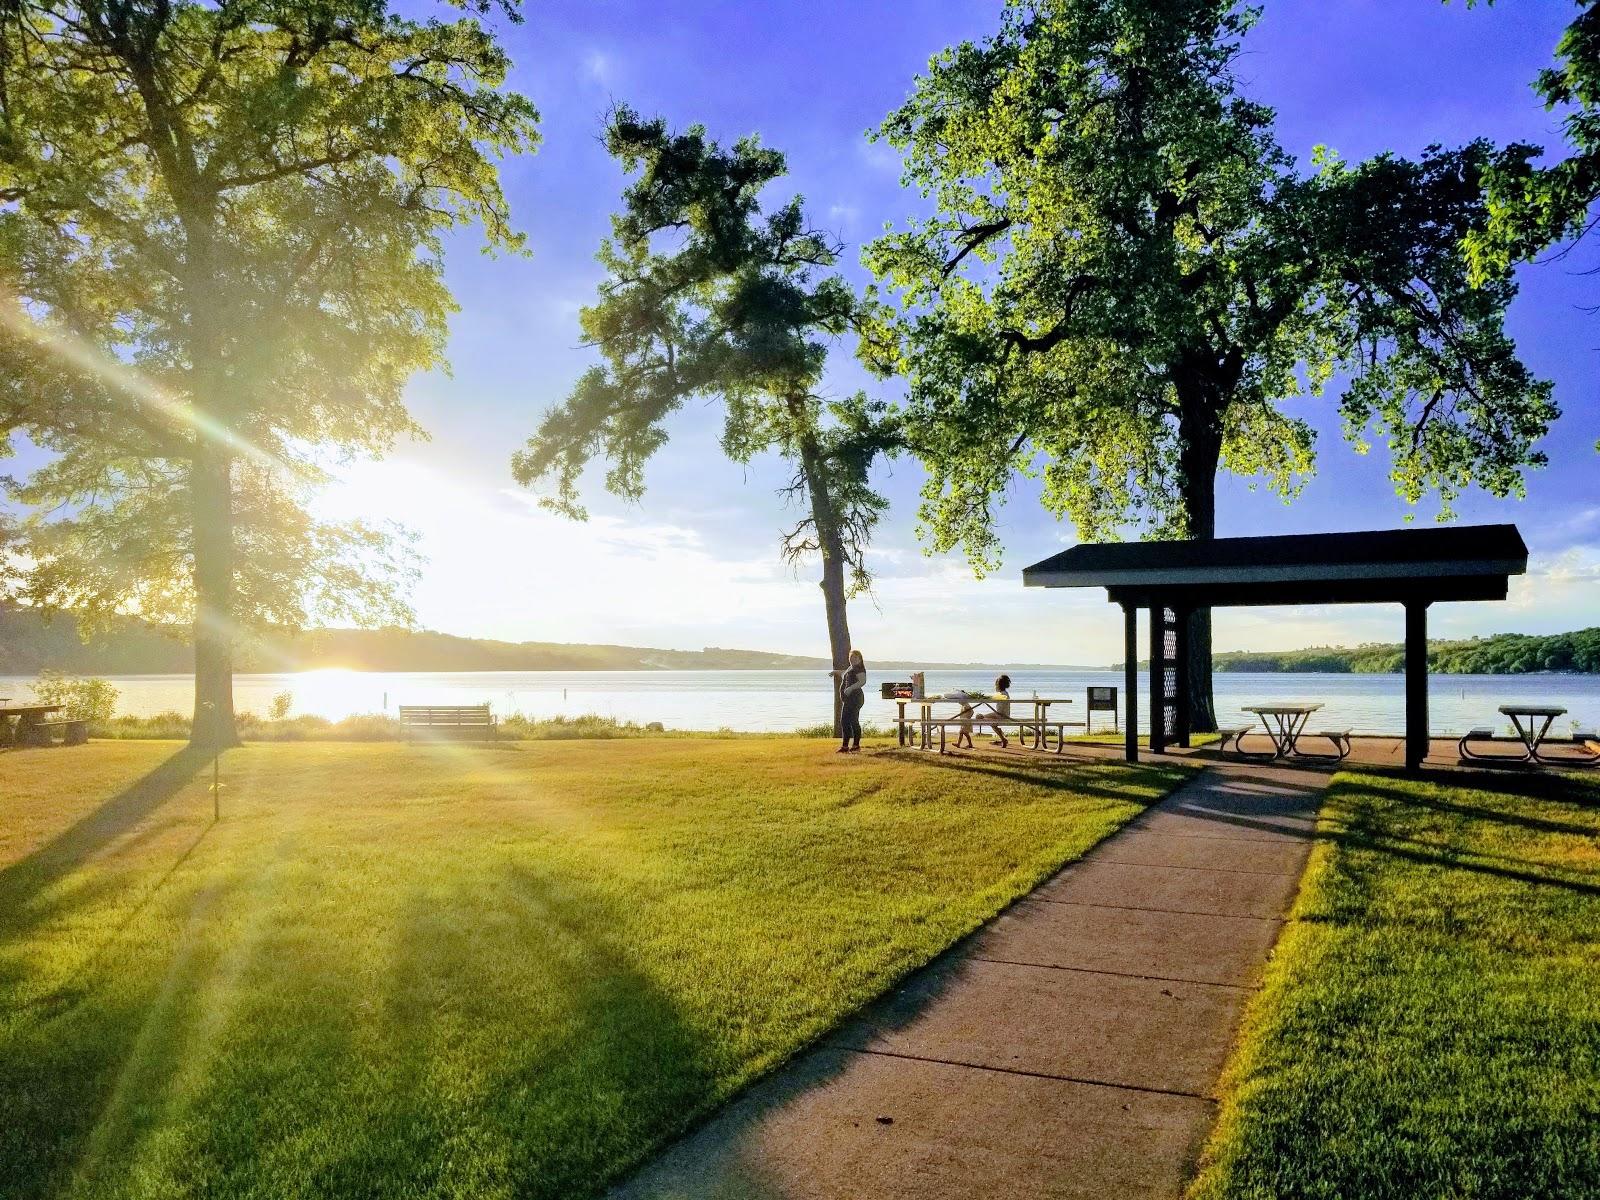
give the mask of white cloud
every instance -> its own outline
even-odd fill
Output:
[[[862,163],[876,172],[898,179],[902,173],[903,165],[899,152],[885,141],[862,139],[856,143],[857,153]]]
[[[413,599],[422,625],[464,635],[523,640],[617,643],[682,648],[716,645],[823,655],[827,642],[814,562],[791,571],[770,547],[729,549],[699,526],[652,518],[645,509],[597,513],[588,523],[575,523],[541,509],[532,495],[492,479],[465,480],[411,460],[354,464],[317,504],[322,515],[392,519],[414,530],[428,562]],[[1015,567],[978,581],[959,557],[927,558],[910,546],[875,549],[876,592],[850,604],[851,634],[870,659],[1106,665],[1122,657],[1122,616],[1099,589],[1023,589]],[[1458,637],[1516,628],[1547,632],[1597,623],[1593,605],[1600,553],[1591,547],[1536,560],[1533,574],[1514,580],[1511,604],[1439,605],[1429,622],[1434,636]],[[1400,641],[1403,621],[1397,606],[1313,606],[1301,608],[1225,609],[1214,614],[1217,649],[1285,650],[1317,645]]]
[[[724,629],[740,612],[799,615],[811,602],[785,578],[777,561],[724,559],[707,548],[698,532],[669,524],[601,515],[576,523],[538,508],[531,497],[509,489],[478,488],[456,483],[423,466],[397,462],[357,464],[319,500],[319,512],[330,517],[379,516],[399,522],[419,534],[418,548],[427,561],[413,599],[422,625],[455,633],[520,640],[599,641],[670,637],[670,645],[705,644],[694,640]]]
[[[616,81],[619,65],[618,60],[612,55],[600,50],[592,50],[583,56],[583,67],[585,76],[590,80],[601,85],[610,86]]]
[[[862,214],[859,205],[848,203],[834,203],[827,210],[827,217],[834,232],[845,235],[858,229]]]

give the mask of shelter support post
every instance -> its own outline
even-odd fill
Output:
[[[1429,746],[1427,629],[1427,601],[1410,601],[1405,604],[1405,679],[1406,743],[1405,758],[1407,771],[1417,771],[1427,757]]]
[[[1125,602],[1123,606],[1125,626],[1124,648],[1125,668],[1124,694],[1125,698],[1125,759],[1130,762],[1137,762],[1139,758],[1137,726],[1138,696],[1137,662],[1138,654],[1137,629],[1137,605]]]
[[[1149,611],[1149,659],[1148,676],[1149,698],[1149,748],[1153,754],[1164,754],[1168,737],[1165,697],[1163,691],[1166,661],[1164,650],[1165,631],[1162,608],[1154,605]]]

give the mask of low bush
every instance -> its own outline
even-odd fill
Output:
[[[407,734],[396,718],[380,714],[360,714],[333,721],[314,715],[302,715],[276,720],[246,712],[238,715],[237,726],[241,739],[248,742],[342,741],[372,742],[401,740]],[[688,731],[668,730],[658,721],[645,725],[596,714],[534,719],[515,714],[500,721],[499,736],[513,740],[575,740],[662,737],[709,736]],[[190,734],[191,719],[174,711],[149,717],[122,716],[91,721],[91,736],[112,739],[186,739]],[[719,736],[730,736],[732,731],[722,731]]]
[[[47,669],[41,672],[31,688],[38,703],[62,705],[60,717],[67,720],[96,722],[109,719],[115,710],[118,694],[117,689],[106,679],[73,676],[53,669]]]

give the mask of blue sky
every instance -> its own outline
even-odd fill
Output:
[[[507,30],[517,85],[541,108],[544,143],[537,154],[504,166],[516,223],[530,235],[531,258],[484,258],[470,236],[451,243],[447,273],[460,303],[449,350],[454,373],[416,379],[409,399],[433,440],[400,448],[385,464],[354,466],[324,502],[325,512],[397,517],[415,528],[429,564],[415,597],[421,623],[450,632],[521,639],[826,651],[814,569],[795,575],[777,562],[778,532],[789,516],[774,491],[787,474],[776,461],[740,469],[719,455],[717,406],[696,404],[671,422],[671,443],[650,464],[645,502],[632,507],[605,495],[596,470],[585,493],[595,518],[578,526],[539,511],[509,480],[508,456],[595,357],[579,344],[577,314],[601,278],[594,257],[624,180],[597,140],[604,111],[617,101],[730,141],[751,131],[787,154],[791,173],[773,195],[803,194],[813,217],[843,238],[850,275],[866,281],[855,259],[864,241],[918,209],[891,151],[863,137],[904,96],[931,53],[994,28],[998,5],[977,0],[772,0],[738,5],[697,0],[530,2],[527,24]],[[1270,0],[1239,67],[1251,95],[1277,108],[1280,143],[1304,159],[1322,142],[1354,161],[1388,148],[1404,154],[1477,136],[1558,145],[1555,123],[1529,90],[1573,8],[1555,0],[1509,0],[1490,9],[1418,0]],[[1594,398],[1600,318],[1582,312],[1595,283],[1577,272],[1600,261],[1600,239],[1566,260],[1528,268],[1510,322],[1527,363],[1553,381],[1564,415],[1545,444],[1552,465],[1530,477],[1526,502],[1469,495],[1458,506],[1461,521],[1517,521],[1534,551],[1533,570],[1506,605],[1442,606],[1433,621],[1436,635],[1566,629],[1600,622],[1593,600],[1600,575],[1600,407]],[[895,506],[873,549],[878,596],[852,606],[854,640],[873,657],[1103,663],[1119,654],[1117,616],[1098,594],[1023,591],[1019,568],[1074,540],[1023,483],[1003,511],[1005,568],[978,582],[959,557],[926,558],[914,536],[918,467],[902,460],[882,475]],[[1344,444],[1328,398],[1301,406],[1319,430],[1319,473],[1292,507],[1228,478],[1221,483],[1220,534],[1397,527],[1409,513],[1390,486],[1381,449],[1363,459]],[[1398,611],[1352,608],[1218,613],[1219,648],[1268,648],[1398,638]],[[864,378],[844,342],[834,354],[830,389],[894,391]]]

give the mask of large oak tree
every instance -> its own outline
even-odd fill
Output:
[[[235,739],[231,680],[233,643],[263,626],[294,626],[313,616],[378,621],[403,615],[404,556],[377,524],[331,525],[313,520],[303,504],[333,455],[378,454],[416,428],[401,400],[411,374],[441,364],[452,301],[441,274],[442,235],[456,227],[479,222],[492,246],[516,248],[494,160],[534,144],[536,114],[526,99],[504,88],[508,57],[475,15],[420,20],[398,15],[382,0],[12,0],[0,15],[0,432],[20,433],[47,453],[47,462],[12,490],[31,511],[25,598],[93,620],[116,611],[193,624],[196,743],[225,745]]]
[[[859,395],[827,401],[819,391],[831,343],[857,325],[858,297],[833,267],[840,247],[808,223],[798,197],[763,212],[762,189],[786,172],[784,156],[749,137],[725,149],[695,126],[677,134],[622,107],[607,121],[606,147],[634,178],[598,257],[608,272],[596,303],[581,310],[584,338],[606,361],[585,373],[565,402],[550,410],[512,466],[523,485],[549,484],[548,506],[582,518],[578,495],[582,472],[596,456],[610,461],[606,487],[628,500],[642,497],[644,463],[668,438],[663,423],[691,397],[717,398],[724,406],[723,450],[737,463],[775,452],[793,467],[789,493],[803,514],[782,539],[781,552],[791,563],[818,556],[832,666],[842,672],[850,649],[847,601],[870,584],[864,551],[887,502],[869,483],[870,464],[898,447],[898,425],[884,407]]]
[[[1471,484],[1499,495],[1521,493],[1523,468],[1543,462],[1534,444],[1556,414],[1547,385],[1529,376],[1502,327],[1514,287],[1507,271],[1489,271],[1473,287],[1462,240],[1486,222],[1481,181],[1491,147],[1431,148],[1416,162],[1386,154],[1354,167],[1323,151],[1308,174],[1274,142],[1272,111],[1240,94],[1232,67],[1255,11],[1227,0],[1013,0],[993,37],[944,51],[880,132],[904,157],[906,178],[931,200],[934,212],[868,247],[867,263],[900,303],[879,305],[877,330],[864,342],[869,363],[908,380],[912,445],[930,471],[923,512],[937,550],[963,545],[981,570],[997,561],[993,508],[1017,473],[1040,475],[1047,508],[1072,520],[1084,539],[1112,539],[1135,527],[1160,537],[1214,538],[1218,470],[1255,477],[1291,497],[1314,466],[1314,430],[1283,403],[1342,380],[1337,406],[1350,440],[1386,442],[1398,491],[1412,502],[1433,491],[1448,503]],[[1212,728],[1210,613],[1193,616],[1190,672],[1195,728]]]

